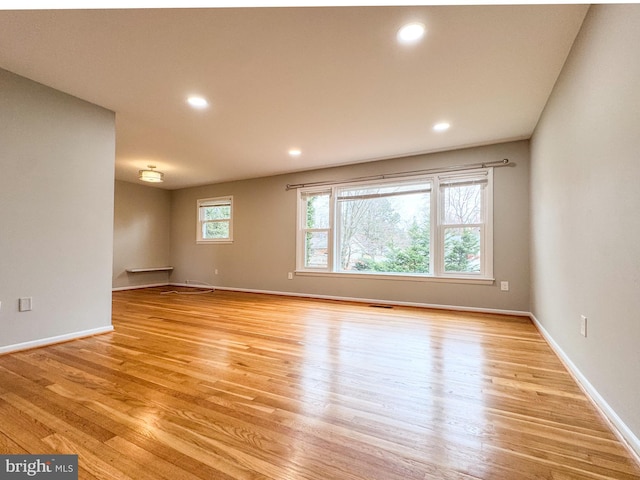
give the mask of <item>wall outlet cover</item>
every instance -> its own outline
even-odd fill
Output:
[[[581,315],[580,332],[582,336],[587,337],[587,317],[583,315]]]
[[[19,311],[22,312],[31,311],[32,309],[32,297],[21,297],[23,298],[19,298]]]

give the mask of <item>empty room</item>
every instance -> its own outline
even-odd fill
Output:
[[[366,6],[238,6],[234,8],[0,9],[0,478],[353,480],[460,479],[640,479],[640,223],[640,54],[640,4],[561,4]]]

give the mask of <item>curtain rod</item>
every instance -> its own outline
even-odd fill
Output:
[[[453,172],[491,167],[502,167],[510,165],[510,160],[506,158],[500,161],[460,165],[427,169],[396,173],[375,175],[348,179],[339,181],[335,180],[329,181],[320,181],[307,183],[291,184],[286,184],[286,190],[317,186],[323,186],[360,181],[378,180],[392,178],[411,176],[416,176],[434,173],[442,173]]]

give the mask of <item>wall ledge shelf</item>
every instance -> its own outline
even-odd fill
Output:
[[[150,267],[134,268],[126,269],[126,272],[131,273],[157,272],[162,271],[172,271],[174,267],[170,266],[165,266],[163,267]]]

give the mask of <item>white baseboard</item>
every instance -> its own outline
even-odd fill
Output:
[[[114,330],[112,325],[101,327],[94,329],[87,330],[41,339],[0,347],[0,354],[10,353],[64,342],[104,333],[112,332]]]
[[[477,307],[468,307],[410,302],[394,301],[353,297],[347,297],[306,293],[287,292],[264,290],[213,286],[215,285],[188,283],[171,283],[172,286],[176,286],[198,288],[205,288],[209,287],[217,290],[234,291],[249,293],[253,293],[306,298],[312,298],[328,300],[346,301],[360,303],[372,303],[378,305],[391,305],[417,307],[445,310],[460,311],[519,316],[529,317],[531,313],[522,311],[481,308]]]
[[[162,283],[158,283],[139,285],[135,285],[120,287],[116,287],[112,288],[112,291],[120,291],[138,289],[157,287],[170,285],[170,283],[168,282],[160,282]]]
[[[640,440],[622,420],[596,389],[588,380],[555,341],[536,317],[531,312],[530,317],[544,338],[558,356],[577,383],[607,421],[615,434],[628,449],[638,463],[640,463]]]

